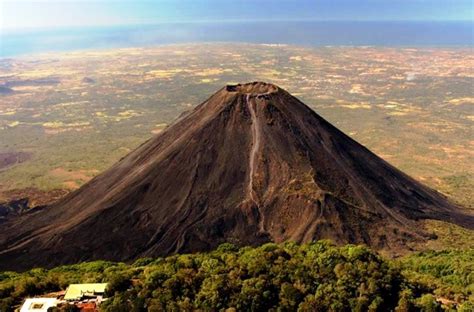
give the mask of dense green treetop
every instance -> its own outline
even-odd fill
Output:
[[[24,273],[0,272],[0,311],[10,311],[24,298],[64,289],[71,283],[86,282],[109,282],[107,293],[109,298],[100,308],[104,311],[321,311],[437,311],[447,310],[472,311],[474,283],[474,250],[430,252],[419,253],[397,260],[386,260],[366,247],[349,245],[338,248],[325,240],[309,244],[299,245],[294,243],[276,244],[271,243],[256,247],[238,247],[225,243],[215,250],[207,253],[177,255],[154,259],[148,258],[140,259],[131,264],[97,261],[58,267],[50,270],[34,269]]]

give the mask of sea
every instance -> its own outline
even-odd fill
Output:
[[[181,23],[163,23],[151,25],[114,26],[102,27],[74,27],[58,29],[0,30],[0,58],[4,58],[48,52],[129,47],[139,47],[178,43],[223,42],[237,42],[275,44],[287,44],[303,46],[373,46],[428,47],[474,47],[474,21],[454,22],[407,22],[403,21],[391,22],[311,21],[259,21],[257,22],[203,22]]]

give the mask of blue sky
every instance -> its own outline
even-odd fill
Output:
[[[165,22],[196,22],[218,20],[240,21],[271,20],[342,20],[353,21],[388,20],[392,21],[409,20],[425,21],[440,20],[473,20],[473,5],[471,0],[157,0],[153,1],[135,0],[52,0],[48,1],[34,0],[0,0],[0,28],[5,29],[40,28],[75,26],[149,24]]]

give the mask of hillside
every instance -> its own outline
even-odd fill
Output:
[[[192,111],[182,116],[164,131],[141,145],[109,169],[55,204],[7,221],[0,230],[0,269],[22,270],[36,266],[50,266],[96,259],[128,261],[142,257],[163,256],[178,253],[210,250],[225,242],[241,245],[256,245],[266,242],[294,241],[300,243],[321,239],[330,239],[338,243],[361,243],[396,254],[408,249],[408,244],[432,238],[419,225],[419,219],[434,219],[454,223],[470,229],[474,228],[474,217],[435,191],[423,185],[401,172],[337,129],[296,98],[275,85],[257,82],[224,87]]]

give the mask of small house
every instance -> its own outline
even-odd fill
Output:
[[[99,299],[103,297],[106,289],[107,283],[89,283],[87,284],[72,284],[68,287],[64,296],[64,300],[69,301],[80,301],[84,299],[95,298]]]
[[[56,307],[56,306],[58,302],[56,298],[30,298],[26,299],[22,306],[20,310],[20,312],[47,312],[48,308],[52,307]]]

